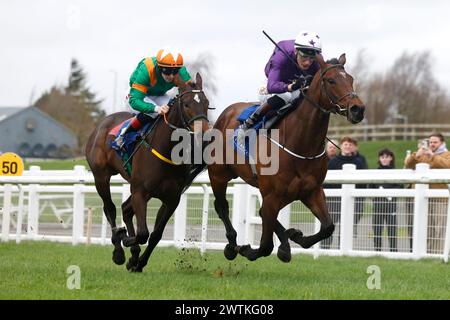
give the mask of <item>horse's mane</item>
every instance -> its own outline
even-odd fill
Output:
[[[332,58],[328,60],[327,59],[326,63],[329,64],[335,65],[340,64],[338,59],[336,58]]]
[[[193,89],[197,88],[196,87],[196,83],[192,81],[188,82],[189,86]]]

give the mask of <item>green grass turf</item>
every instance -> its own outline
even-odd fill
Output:
[[[274,255],[251,262],[240,256],[231,262],[225,259],[221,251],[208,251],[202,258],[197,250],[180,250],[173,248],[156,248],[143,273],[136,274],[127,272],[124,265],[118,266],[111,261],[112,246],[80,245],[61,244],[44,242],[24,242],[17,244],[11,243],[0,243],[0,299],[183,299],[328,299],[450,299],[450,277],[449,266],[440,260],[392,260],[381,258],[321,257],[315,260],[309,255],[294,255],[292,261],[287,264],[280,262]],[[367,282],[371,274],[366,273],[370,265],[379,266],[381,273],[381,289],[368,289]],[[66,272],[71,265],[79,266],[81,272],[80,289],[67,289],[67,281],[71,275]]]
[[[403,168],[404,159],[405,159],[407,150],[411,150],[411,152],[417,151],[417,141],[376,141],[364,142],[362,141],[358,143],[358,147],[361,154],[365,156],[368,163],[369,169],[376,169],[378,166],[377,162],[378,160],[378,152],[384,148],[388,148],[394,152],[396,159],[396,168],[400,169]]]

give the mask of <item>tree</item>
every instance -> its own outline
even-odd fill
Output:
[[[34,104],[38,108],[52,117],[73,131],[78,140],[78,150],[74,150],[77,154],[81,154],[84,146],[90,133],[101,119],[107,114],[100,108],[101,100],[96,99],[96,96],[86,84],[87,76],[76,59],[72,59],[68,83],[66,87],[54,86],[48,91],[41,95]]]
[[[196,59],[190,62],[186,63],[188,70],[193,78],[197,72],[201,74],[203,81],[203,86],[206,92],[207,91],[212,95],[217,95],[218,89],[216,83],[216,77],[214,71],[214,57],[209,53],[204,52],[199,54]]]
[[[195,82],[195,78],[197,71],[202,76],[203,82],[203,88],[212,108],[214,105],[213,99],[217,95],[218,89],[216,83],[217,81],[214,70],[214,65],[215,61],[213,56],[209,53],[203,52],[198,55],[195,60],[186,63],[186,67]],[[209,116],[214,118],[219,115],[214,114]],[[216,119],[209,119],[213,121]]]
[[[408,117],[408,123],[443,123],[450,112],[450,102],[447,92],[440,86],[433,73],[433,58],[429,51],[409,53],[403,52],[386,71],[370,74],[367,70],[367,61],[372,60],[366,58],[364,50],[359,52],[356,67],[352,68],[352,73],[356,80],[355,88],[358,94],[367,106],[366,117],[370,124],[394,123],[399,115]]]
[[[87,77],[85,73],[80,65],[76,59],[72,59],[70,73],[67,87],[65,89],[67,93],[74,97],[78,98],[81,103],[85,105],[85,108],[89,111],[96,122],[105,116],[105,112],[100,108],[101,102],[104,100],[96,100],[96,94],[94,93],[87,87],[86,82]]]

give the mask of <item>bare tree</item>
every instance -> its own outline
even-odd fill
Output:
[[[201,74],[203,81],[203,86],[206,91],[213,95],[217,95],[218,89],[216,84],[216,80],[217,81],[214,68],[215,60],[211,53],[203,52],[198,55],[194,60],[186,63],[188,71],[190,72],[191,76],[195,77],[197,72]]]
[[[197,72],[202,76],[203,82],[203,88],[212,108],[215,106],[214,99],[218,92],[217,79],[215,73],[215,59],[212,54],[207,52],[203,52],[198,55],[194,60],[186,63],[187,68],[193,78]],[[215,121],[214,117],[218,116],[211,112],[209,115],[210,120],[213,122]]]
[[[393,123],[399,115],[407,117],[409,123],[442,123],[450,112],[450,101],[446,92],[438,83],[433,73],[432,64],[433,59],[429,51],[410,53],[405,52],[396,59],[391,67],[385,72],[371,74],[367,72],[367,65],[370,60],[366,58],[364,50],[360,51],[352,72],[355,77],[355,88],[367,106],[366,117],[371,124]]]
[[[79,154],[82,152],[84,144],[86,143],[88,136],[97,123],[105,116],[105,112],[100,107],[101,100],[97,100],[95,95],[86,84],[86,75],[75,59],[71,60],[71,70],[69,75],[68,84],[66,87],[53,86],[48,92],[44,92],[36,101],[34,105],[38,108],[66,126],[77,136],[78,142],[78,150],[73,150]]]

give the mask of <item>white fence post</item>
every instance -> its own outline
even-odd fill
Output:
[[[445,239],[444,247],[443,258],[444,262],[447,263],[448,261],[449,256],[450,252],[450,200],[448,200],[447,205],[447,215],[446,220]],[[450,184],[448,184],[449,191],[450,193]]]
[[[102,209],[101,212],[102,216],[101,231],[101,245],[105,245],[106,243],[106,234],[108,223],[108,222],[104,213]]]
[[[421,184],[417,183],[415,186],[414,211],[413,236],[413,255],[416,260],[426,255],[427,251],[427,238],[428,216],[428,199],[426,196],[426,191],[429,187],[428,184]],[[420,163],[416,165],[416,173],[421,174],[426,174],[429,170],[429,165],[424,163]]]
[[[201,244],[200,251],[202,255],[203,255],[206,249],[207,233],[208,220],[209,202],[209,198],[208,185],[206,184],[202,184],[202,187],[204,191],[203,199],[202,218]]]
[[[16,229],[16,243],[20,243],[21,242],[22,230],[23,217],[24,199],[24,189],[22,185],[18,184],[19,193],[18,206],[17,218]]]
[[[7,183],[4,187],[4,192],[2,216],[2,235],[1,240],[5,242],[9,241],[10,225],[10,217],[12,202],[12,185]]]
[[[248,231],[249,220],[246,216],[251,214],[249,211],[250,192],[249,191],[250,186],[243,184],[235,184],[234,187],[233,197],[232,218],[232,223],[237,233],[237,243],[247,243],[250,236],[247,231]]]
[[[352,192],[355,188],[355,184],[342,184],[341,211],[340,234],[340,249],[343,255],[347,255],[349,251],[353,249],[353,233],[354,211],[354,197],[352,197]],[[348,176],[352,176],[356,174],[356,166],[353,164],[344,164],[343,167],[344,173],[345,171]]]
[[[76,244],[80,242],[83,236],[84,226],[84,213],[85,199],[83,191],[83,184],[74,184],[73,199],[73,225],[72,244]],[[84,166],[76,165],[74,169],[76,175],[84,175],[86,171]]]
[[[185,193],[181,195],[180,202],[174,214],[174,231],[173,238],[175,246],[179,248],[180,247],[184,246],[186,234],[186,230],[187,208],[187,194]]]
[[[290,223],[291,204],[289,204],[287,205],[279,211],[278,220],[285,228],[285,229],[289,229]],[[274,242],[274,246],[277,247],[282,243],[280,241],[274,232],[274,237],[275,241]]]
[[[320,251],[320,242],[317,242],[313,247],[313,258],[316,259],[319,257]],[[314,228],[314,233],[318,233],[320,231],[321,225],[320,220],[315,217],[314,221],[315,230]]]
[[[29,184],[28,203],[28,213],[27,234],[30,239],[36,238],[38,234],[39,209],[39,203],[38,184]],[[40,175],[40,166],[30,166],[30,175]]]
[[[131,195],[130,186],[129,184],[123,184],[122,187],[122,203],[124,203],[130,196]],[[123,219],[123,215],[121,225],[122,227],[126,227],[126,225]],[[121,209],[120,212],[122,212],[122,216],[123,214],[122,210]]]

